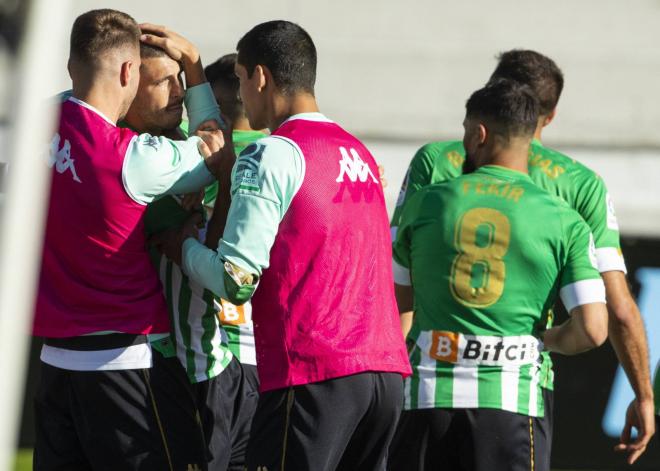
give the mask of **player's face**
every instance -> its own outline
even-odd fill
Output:
[[[226,87],[222,86],[221,82],[216,82],[212,87],[215,99],[219,106],[221,111],[228,109],[233,104],[240,99],[237,95],[237,92],[230,87]],[[226,122],[230,122],[227,116],[223,114],[223,118]]]
[[[142,128],[138,131],[160,132],[175,129],[181,123],[183,110],[184,89],[181,77],[181,69],[179,63],[168,57],[157,57],[143,60],[140,70],[140,79],[138,91],[127,116],[130,125]]]
[[[263,129],[268,127],[267,119],[267,115],[265,111],[265,102],[262,91],[263,74],[260,71],[259,67],[256,68],[251,77],[248,76],[247,69],[237,62],[234,69],[240,83],[239,94],[244,106],[245,113],[252,129]]]

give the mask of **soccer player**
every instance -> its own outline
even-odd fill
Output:
[[[272,134],[247,147],[237,159],[233,180],[231,205],[226,228],[216,253],[206,248],[184,232],[164,246],[170,257],[182,259],[183,271],[235,305],[252,299],[260,394],[248,446],[247,469],[325,470],[344,469],[384,470],[387,451],[403,402],[402,379],[410,370],[400,329],[391,282],[391,252],[383,194],[374,160],[362,143],[319,112],[314,95],[316,71],[316,49],[310,36],[300,26],[286,21],[272,21],[255,26],[239,41],[236,71],[240,81],[240,94],[252,129],[272,129]]]
[[[185,276],[179,267],[152,249],[152,260],[159,272],[169,310],[172,329],[170,338],[163,338],[151,344],[165,356],[176,356],[185,369],[196,399],[210,453],[209,468],[242,470],[245,462],[245,452],[250,424],[258,396],[258,385],[250,372],[246,372],[230,348],[236,335],[229,334],[229,328],[220,329],[216,314],[218,310],[213,294]],[[134,130],[181,139],[187,137],[189,125],[182,118],[184,95],[189,117],[194,126],[208,120],[220,121],[218,109],[210,82],[185,89],[181,78],[181,66],[162,48],[142,43],[141,48],[141,76],[137,95],[127,113],[125,123]],[[183,198],[172,194],[149,204],[145,219],[145,229],[149,237],[184,223],[194,212],[183,207]],[[197,49],[185,39],[166,28],[151,26],[143,28],[169,40],[168,49]],[[238,324],[227,306],[221,317]],[[217,248],[217,236],[212,240],[205,236],[203,241]],[[214,183],[207,188],[214,188],[217,194],[218,182]]]
[[[597,269],[591,232],[581,217],[564,202],[535,185],[527,173],[527,158],[538,115],[538,102],[532,88],[514,81],[498,80],[473,93],[466,105],[464,145],[476,171],[440,185],[430,185],[418,191],[405,206],[393,247],[397,300],[402,313],[416,307],[411,331],[413,376],[406,381],[403,441],[391,456],[390,469],[549,470],[550,448],[535,441],[545,408],[540,379],[545,358],[541,353],[544,349],[570,355],[586,351],[605,342],[608,333],[604,286]],[[566,323],[546,330],[548,312],[559,295],[571,316]]]
[[[213,181],[211,170],[219,167],[219,152],[204,160],[202,150],[216,152],[223,143],[220,132],[202,132],[205,142],[196,137],[177,142],[116,127],[135,97],[139,82],[139,56],[140,29],[131,17],[121,12],[106,9],[90,11],[78,17],[72,26],[69,70],[73,85],[72,96],[62,104],[59,126],[52,140],[49,164],[53,167],[52,181],[33,333],[44,338],[40,384],[35,401],[36,433],[34,469],[206,469],[206,449],[192,399],[182,403],[171,399],[186,397],[182,382],[172,382],[167,390],[155,388],[168,374],[161,355],[151,349],[146,335],[168,333],[167,311],[156,272],[149,262],[144,231],[145,206],[160,194],[194,192]],[[203,70],[193,55],[183,55],[190,87],[203,82]]]
[[[259,385],[256,363],[256,358],[251,301],[237,307],[225,299],[217,298],[216,303],[223,330],[227,334],[229,348],[234,356],[241,362],[245,383],[239,405],[237,404],[238,413],[232,424],[232,462],[240,463],[244,462],[252,420],[257,405]],[[232,141],[237,156],[248,146],[267,135],[264,131],[254,130],[250,127],[239,93],[239,80],[234,71],[237,54],[226,54],[205,68],[205,73],[222,112],[224,119],[232,129]],[[207,235],[206,245],[215,250],[224,225],[217,224]],[[204,205],[212,208],[216,205],[217,182],[206,189]],[[214,217],[225,215],[229,208],[220,207],[225,203],[221,200],[214,209]],[[212,232],[220,229],[219,233]]]
[[[550,58],[529,50],[512,50],[502,54],[491,78],[508,78],[527,84],[537,93],[540,101],[540,116],[530,149],[528,163],[530,176],[536,184],[563,199],[582,216],[590,227],[594,236],[599,270],[605,282],[609,315],[609,330],[611,342],[637,396],[628,408],[622,442],[616,448],[629,453],[628,460],[631,464],[641,455],[654,432],[653,402],[646,336],[641,316],[629,290],[625,275],[626,269],[620,247],[618,225],[612,202],[604,182],[596,173],[567,156],[545,146],[541,142],[543,128],[552,122],[563,86],[563,73]],[[454,178],[469,170],[470,161],[465,161],[465,153],[461,141],[431,142],[422,147],[413,158],[403,185],[392,221],[392,233],[396,235],[396,230],[404,203],[422,187]],[[552,391],[553,383],[551,363],[548,355],[548,368],[543,384]],[[630,434],[624,432],[635,426],[639,432],[636,439],[630,441]],[[402,324],[409,327],[411,312],[402,316]],[[547,426],[552,429],[552,413],[546,416]],[[548,401],[553,401],[550,393]]]

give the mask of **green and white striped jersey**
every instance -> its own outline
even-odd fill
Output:
[[[236,306],[218,297],[214,303],[223,329],[227,336],[229,349],[236,358],[243,364],[256,365],[256,354],[252,316],[252,307],[250,301],[241,306]],[[232,137],[235,152],[237,156],[251,144],[267,135],[261,131],[241,130],[233,130]],[[204,202],[205,206],[213,207],[216,199],[218,189],[217,182],[206,188]]]
[[[410,357],[414,373],[405,384],[405,408],[410,409],[442,407],[447,408],[493,408],[538,417],[544,416],[542,390],[547,361],[540,338],[547,325],[552,306],[559,295],[569,313],[576,306],[594,302],[605,302],[604,286],[597,268],[593,238],[585,221],[563,201],[537,186],[528,175],[498,166],[485,166],[470,174],[420,189],[404,206],[393,250],[395,283],[413,286],[415,315],[409,338],[416,342]]]
[[[233,355],[243,364],[256,365],[256,352],[252,316],[252,306],[250,301],[240,306],[236,306],[226,300],[217,298],[215,301],[215,305],[222,328],[226,332],[227,338],[228,346]]]
[[[529,176],[537,185],[564,200],[583,217],[593,233],[597,259],[600,272],[615,270],[626,272],[625,264],[621,251],[618,225],[613,204],[603,180],[593,171],[571,158],[545,146],[535,138],[530,146],[529,159]],[[404,205],[415,193],[425,186],[444,182],[462,175],[465,158],[465,152],[462,141],[435,141],[422,146],[413,157],[401,188],[391,223],[392,237],[394,241]],[[554,373],[549,353],[545,352],[541,381],[544,387],[552,390],[554,386]],[[548,320],[550,328],[553,320],[551,315]]]
[[[191,280],[181,271],[180,267],[164,256],[161,256],[159,270],[160,279],[163,284],[171,323],[170,335],[173,341],[173,347],[176,355],[185,368],[191,382],[196,383],[210,379],[221,373],[228,365],[232,358],[226,333],[220,328],[214,305],[214,298],[212,293]],[[153,348],[158,348],[156,343]]]

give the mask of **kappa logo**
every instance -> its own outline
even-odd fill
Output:
[[[369,166],[360,157],[355,149],[350,148],[350,156],[348,150],[344,147],[338,147],[342,157],[340,161],[340,173],[335,182],[344,183],[344,175],[352,182],[357,182],[358,180],[363,183],[367,181],[368,177],[371,177],[372,182],[379,183],[379,181],[373,174]]]
[[[73,180],[79,183],[82,183],[76,172],[74,161],[71,157],[71,146],[69,141],[65,140],[61,150],[60,148],[61,136],[57,133],[56,133],[50,143],[48,165],[51,168],[55,166],[56,171],[61,174],[65,173],[69,169],[73,176]]]

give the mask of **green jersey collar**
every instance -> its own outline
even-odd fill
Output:
[[[478,173],[485,174],[508,180],[515,180],[522,179],[532,181],[528,174],[515,170],[497,165],[485,165],[476,170],[474,173]]]

